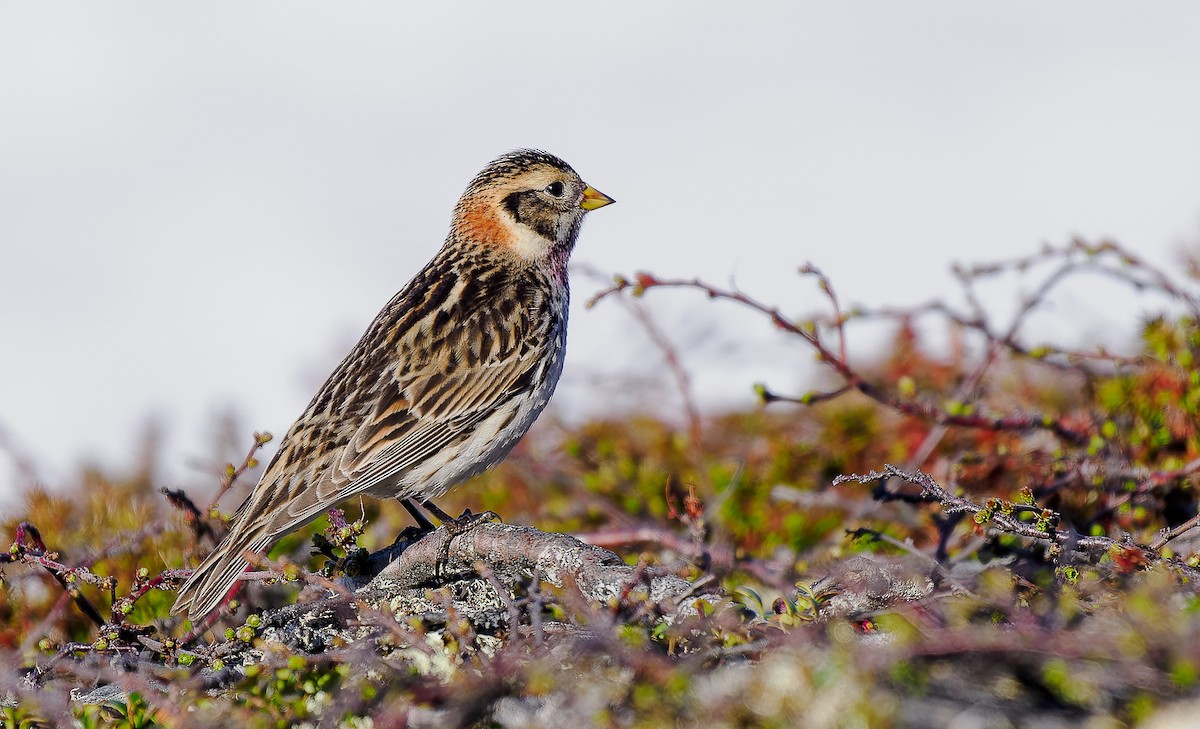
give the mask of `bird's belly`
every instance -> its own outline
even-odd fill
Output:
[[[561,374],[563,357],[561,348],[546,365],[547,369],[536,388],[528,395],[514,397],[480,422],[467,438],[454,446],[443,449],[409,471],[403,478],[396,493],[390,495],[403,499],[407,498],[430,499],[439,497],[459,483],[490,468],[502,460],[515,446],[546,406]]]

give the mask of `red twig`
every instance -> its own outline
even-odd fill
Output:
[[[620,277],[613,286],[597,293],[587,304],[592,305],[609,296],[627,291],[637,295],[654,288],[688,288],[703,291],[709,298],[728,300],[765,315],[779,329],[802,338],[816,350],[819,360],[831,367],[845,380],[847,388],[852,388],[890,409],[941,424],[998,430],[1018,430],[1041,429],[1048,430],[1074,444],[1086,443],[1090,434],[1070,428],[1057,419],[1036,415],[991,417],[967,413],[951,413],[928,404],[906,401],[893,396],[882,388],[866,380],[843,359],[823,343],[815,326],[805,326],[791,321],[777,308],[756,300],[740,291],[723,289],[697,279],[659,279],[648,273],[639,273],[634,283]],[[759,392],[769,401],[786,400],[796,402],[809,402],[802,398],[794,400],[770,392],[763,388]],[[814,396],[829,399],[830,395]]]

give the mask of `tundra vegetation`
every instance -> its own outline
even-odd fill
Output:
[[[245,449],[201,494],[160,482],[151,439],[126,473],[87,470],[50,490],[32,480],[2,527],[7,542],[0,595],[0,711],[4,726],[614,726],[921,727],[949,725],[1074,727],[1165,726],[1200,709],[1200,569],[1197,486],[1200,481],[1200,267],[1192,260],[1162,271],[1117,244],[1075,241],[1024,257],[954,269],[960,291],[913,307],[847,307],[822,272],[807,265],[798,274],[824,296],[821,310],[800,315],[737,288],[649,274],[615,278],[589,304],[624,307],[648,336],[645,361],[683,407],[534,429],[504,464],[446,497],[444,509],[490,509],[518,528],[491,522],[463,535],[400,533],[408,522],[399,504],[352,502],[283,541],[247,575],[241,598],[200,626],[168,614],[175,585],[225,530],[229,513],[253,482],[268,435],[242,433]],[[787,393],[785,383],[745,383],[761,402],[747,411],[701,414],[684,351],[654,315],[656,296],[678,288],[698,319],[721,307],[743,308],[800,345],[787,351],[819,362],[819,388]],[[1084,281],[1092,297],[1133,286],[1149,308],[1124,351],[1032,340],[1030,323],[1069,281]],[[1011,282],[1013,306],[1001,317],[982,303],[982,282]],[[870,358],[850,357],[865,322],[889,334]]]

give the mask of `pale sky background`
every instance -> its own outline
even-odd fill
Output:
[[[432,255],[444,237],[451,208],[471,175],[497,154],[526,145],[557,153],[619,204],[589,216],[573,261],[602,271],[697,276],[738,285],[799,315],[821,307],[811,282],[794,273],[807,260],[826,270],[846,302],[901,305],[955,292],[949,264],[1010,257],[1077,236],[1113,238],[1169,269],[1179,248],[1200,241],[1200,2],[907,2],[881,1],[733,5],[727,2],[561,3],[61,2],[0,4],[0,436],[0,496],[30,480],[11,453],[27,456],[38,479],[52,486],[66,482],[82,462],[128,466],[148,417],[158,419],[168,436],[159,456],[170,486],[208,480],[188,464],[211,452],[215,415],[233,408],[244,427],[282,434],[382,304]],[[750,383],[764,379],[784,390],[801,388],[812,356],[765,325],[692,295],[676,293],[648,298],[663,325],[686,346],[705,408],[751,405]],[[620,306],[572,311],[568,363],[555,405],[564,418],[623,402],[612,386],[625,372],[656,370],[660,359]],[[1160,306],[1105,283],[1067,293],[1040,332],[1079,343],[1128,341],[1143,314]],[[577,305],[600,286],[576,272]],[[869,329],[855,347],[870,352]]]

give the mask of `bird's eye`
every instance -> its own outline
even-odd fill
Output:
[[[559,181],[555,181],[546,186],[545,191],[553,197],[561,197],[564,191],[564,187],[563,183]]]

